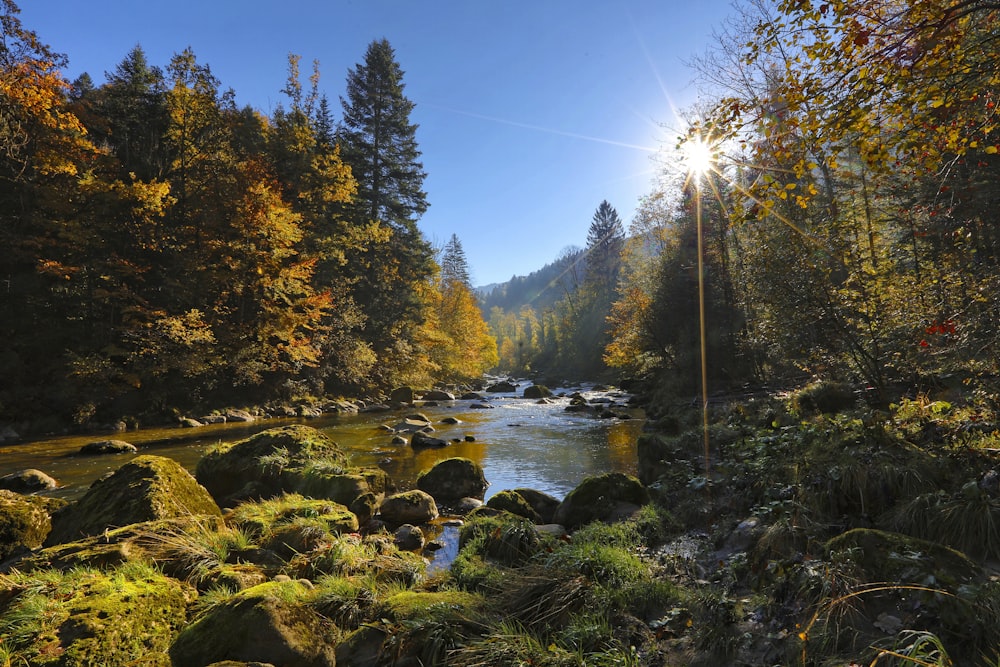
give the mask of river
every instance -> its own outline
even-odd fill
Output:
[[[77,453],[85,443],[111,438],[125,440],[137,446],[140,454],[153,454],[174,458],[192,472],[205,450],[218,443],[240,439],[264,429],[291,423],[304,423],[324,431],[350,455],[352,466],[382,466],[399,489],[411,488],[418,473],[441,459],[460,455],[480,463],[490,484],[486,497],[506,488],[530,487],[561,498],[587,476],[614,471],[636,474],[635,443],[644,423],[640,413],[619,408],[615,410],[633,415],[634,419],[599,419],[588,413],[567,412],[568,395],[578,390],[590,400],[610,397],[622,404],[622,395],[594,391],[585,386],[562,390],[549,404],[521,398],[514,394],[486,394],[493,409],[471,408],[476,401],[460,400],[385,412],[327,416],[311,419],[267,419],[248,424],[238,423],[220,424],[191,429],[173,428],[145,429],[112,435],[74,435],[19,443],[0,448],[0,475],[34,467],[57,479],[61,487],[50,494],[72,500],[82,495],[93,481],[130,460],[134,455],[81,456]],[[433,436],[455,442],[444,448],[414,450],[407,445],[392,445],[392,435],[382,427],[400,422],[406,416],[418,412],[427,416],[436,430]],[[462,422],[451,426],[441,421],[450,416]]]

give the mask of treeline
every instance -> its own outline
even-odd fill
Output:
[[[261,402],[476,378],[496,363],[495,345],[477,308],[460,242],[453,236],[440,258],[416,226],[427,206],[422,165],[400,67],[387,40],[372,42],[360,63],[349,70],[339,120],[320,91],[318,65],[303,84],[297,57],[290,57],[285,102],[269,115],[235,104],[234,96],[189,49],[174,56],[164,69],[150,64],[138,45],[97,86],[87,74],[70,84],[59,74],[66,61],[21,24],[13,1],[0,0],[0,248],[0,418],[20,420],[46,413],[83,423],[209,403]]]

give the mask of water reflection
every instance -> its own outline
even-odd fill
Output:
[[[506,488],[530,487],[561,498],[587,476],[612,471],[636,474],[635,442],[641,430],[642,420],[598,419],[590,415],[566,412],[566,397],[545,405],[508,395],[491,395],[492,410],[473,409],[469,400],[381,413],[323,417],[306,421],[299,419],[272,419],[249,424],[218,424],[196,429],[149,429],[114,436],[137,445],[140,454],[155,454],[174,458],[192,472],[206,449],[219,442],[240,439],[260,430],[290,423],[306,423],[324,431],[351,455],[352,465],[384,467],[399,488],[411,488],[419,472],[432,466],[436,461],[453,456],[468,457],[483,466],[490,485],[486,497]],[[88,457],[75,455],[82,445],[107,436],[69,436],[0,448],[0,475],[27,468],[37,468],[56,478],[64,486],[54,494],[69,498],[80,496],[95,479],[118,468],[135,455]],[[414,411],[428,416],[435,428],[434,436],[452,442],[448,447],[415,450],[407,445],[392,445],[392,435],[382,427],[395,424]],[[459,419],[458,425],[441,423],[447,416]]]

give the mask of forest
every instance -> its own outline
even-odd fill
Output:
[[[609,201],[597,206],[584,249],[571,247],[551,266],[477,296],[459,237],[434,249],[417,226],[429,203],[401,67],[389,42],[375,41],[348,75],[339,118],[319,86],[318,64],[304,77],[299,57],[290,55],[283,102],[269,115],[242,107],[189,49],[160,68],[137,45],[97,84],[86,74],[69,83],[59,73],[66,60],[19,22],[13,1],[4,0],[0,178],[3,290],[0,417],[18,420],[43,414],[80,424],[165,412],[194,403],[255,402],[332,394],[375,393],[398,386],[470,381],[489,369],[551,378],[640,379],[670,395],[747,386],[794,384],[813,377],[849,381],[884,403],[893,385],[929,382],[941,375],[989,379],[997,370],[998,234],[990,213],[998,165],[994,9],[977,2],[900,9],[891,3],[745,2],[694,65],[714,100],[689,111],[674,155],[699,144],[711,152],[710,168],[693,175],[680,159],[668,159],[628,227]]]
[[[283,102],[269,115],[235,105],[234,96],[189,49],[176,54],[164,68],[148,62],[140,45],[128,52],[99,86],[86,74],[69,83],[59,73],[66,60],[20,23],[14,2],[3,0],[0,52],[0,215],[1,335],[5,342],[0,357],[0,420],[50,420],[49,426],[168,418],[173,410],[199,404],[254,404],[335,394],[361,395],[409,383],[418,386],[475,379],[496,363],[495,343],[479,314],[461,241],[454,235],[443,248],[433,248],[416,225],[429,204],[422,186],[424,176],[400,66],[387,40],[372,42],[360,63],[350,70],[338,120],[320,89],[318,65],[303,82],[299,57],[290,55]]]

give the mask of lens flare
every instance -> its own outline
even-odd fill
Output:
[[[686,170],[691,177],[698,178],[704,176],[712,170],[715,159],[714,151],[711,145],[707,142],[699,138],[695,137],[687,140],[681,145],[682,157]]]

